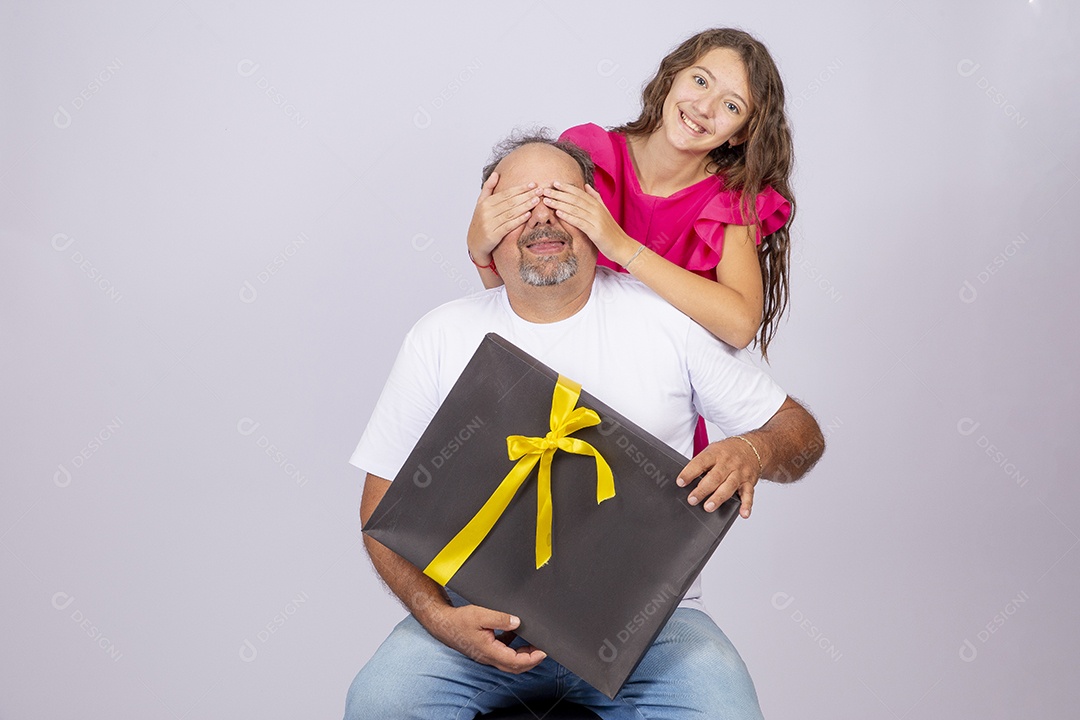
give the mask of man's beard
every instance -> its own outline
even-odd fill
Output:
[[[577,256],[573,254],[573,238],[567,233],[550,227],[540,227],[520,237],[518,243],[521,259],[519,271],[522,281],[531,286],[542,287],[558,285],[572,278],[576,273],[578,266]],[[561,241],[572,251],[569,256],[562,260],[557,256],[535,256],[525,250],[527,245],[544,238]]]

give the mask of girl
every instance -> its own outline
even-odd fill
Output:
[[[490,253],[506,234],[528,220],[530,208],[543,201],[563,219],[586,233],[600,250],[599,264],[630,273],[726,343],[742,349],[756,339],[764,356],[788,301],[789,224],[795,208],[789,182],[793,161],[791,137],[784,113],[784,92],[778,70],[764,45],[743,31],[713,28],[691,37],[663,59],[658,70],[643,90],[642,111],[638,119],[607,132],[594,124],[572,127],[560,136],[588,150],[597,167],[595,187],[510,188],[494,192],[496,173],[483,186],[468,233],[469,252],[487,288],[500,284]],[[699,425],[696,451],[708,444],[703,425]]]

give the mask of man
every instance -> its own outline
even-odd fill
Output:
[[[409,333],[352,462],[368,472],[360,512],[365,523],[486,332],[496,332],[555,369],[581,383],[589,392],[682,453],[689,455],[698,412],[728,432],[729,439],[710,445],[683,470],[678,481],[683,486],[705,472],[688,499],[710,513],[738,490],[747,517],[758,478],[794,481],[818,459],[825,444],[815,420],[759,370],[736,359],[731,350],[632,278],[595,265],[597,251],[587,237],[539,202],[525,224],[508,233],[492,255],[505,286],[449,303],[428,314]],[[347,701],[346,718],[467,718],[532,697],[565,697],[608,718],[641,718],[643,711],[665,717],[757,718],[761,715],[752,681],[735,648],[705,613],[697,580],[615,700],[611,700],[518,638],[506,643],[520,622],[505,612],[451,601],[445,589],[377,541],[363,538],[376,570],[410,612],[355,678]],[[539,136],[504,144],[494,163],[501,185],[591,185],[592,163],[583,151]]]

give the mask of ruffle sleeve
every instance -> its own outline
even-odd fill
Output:
[[[596,167],[594,186],[605,198],[610,197],[615,191],[616,179],[619,174],[619,162],[612,135],[598,125],[590,123],[572,127],[566,130],[560,135],[559,140],[571,142],[585,150],[590,156]]]
[[[694,224],[694,233],[700,242],[690,243],[694,250],[685,267],[691,270],[704,271],[711,270],[718,265],[723,251],[724,232],[727,225],[745,225],[749,224],[740,207],[740,195],[735,192],[721,190],[702,210]],[[771,234],[782,227],[791,215],[791,203],[771,187],[766,187],[757,197],[755,203],[759,221],[756,243],[760,244],[763,237]]]

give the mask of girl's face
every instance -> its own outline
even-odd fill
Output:
[[[661,125],[658,129],[675,149],[704,155],[728,141],[734,145],[745,141],[744,130],[752,109],[747,71],[738,53],[730,48],[714,48],[700,57],[693,65],[680,71],[674,78],[663,107]]]

